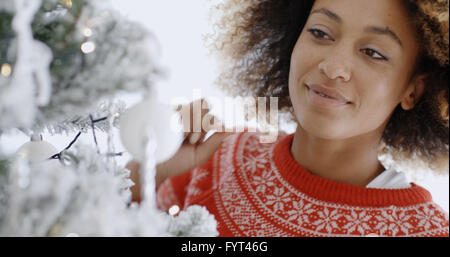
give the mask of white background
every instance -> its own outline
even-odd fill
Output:
[[[173,97],[184,97],[191,101],[193,100],[193,89],[200,89],[203,97],[218,97],[223,98],[224,96],[219,90],[213,87],[213,81],[217,73],[214,62],[207,54],[207,50],[203,43],[202,36],[209,31],[211,27],[208,23],[208,11],[212,1],[204,0],[123,0],[112,0],[113,6],[124,15],[133,20],[140,22],[156,35],[161,47],[162,61],[165,66],[169,68],[169,77],[164,81],[159,82],[157,86],[160,100],[169,103]],[[449,176],[436,177],[432,175],[423,175],[413,179],[417,183],[430,191],[434,200],[448,212],[449,208]],[[13,135],[0,137],[0,144],[5,152],[13,152],[29,138],[14,132]],[[44,135],[45,139],[59,149],[63,149],[72,139],[74,135],[60,135],[54,136]],[[92,135],[83,135],[79,140],[92,144]],[[125,98],[130,106],[140,99],[136,97],[130,96]],[[124,163],[129,160],[130,156],[118,157],[118,163]],[[116,151],[123,150],[119,139],[116,137]],[[99,135],[99,145],[106,144],[105,138]],[[222,113],[216,113],[213,108],[213,113],[222,118]]]

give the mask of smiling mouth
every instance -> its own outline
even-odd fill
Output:
[[[305,85],[308,90],[313,92],[319,96],[320,96],[326,99],[330,99],[330,101],[339,102],[337,103],[345,104],[349,104],[353,103],[342,99],[338,99],[334,97],[330,96],[326,94],[315,90],[310,88],[306,83]]]
[[[317,91],[313,90],[315,93],[323,97],[330,98],[328,99],[333,99],[338,100],[334,98],[324,94]]]
[[[326,91],[327,90],[322,88],[315,85],[314,89],[306,84],[305,83],[306,89],[307,88],[308,92],[307,96],[310,103],[319,107],[332,108],[344,106],[348,104],[351,104],[351,102],[340,96],[336,97],[337,94],[330,91],[331,95],[321,91]],[[319,91],[316,89],[321,89],[323,90]]]

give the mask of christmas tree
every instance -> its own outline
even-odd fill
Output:
[[[30,142],[25,143],[13,156],[0,152],[0,236],[65,236],[69,235],[92,236],[217,236],[216,222],[204,207],[192,206],[175,216],[157,210],[155,200],[155,170],[156,164],[169,158],[181,144],[182,134],[166,129],[175,112],[168,106],[157,102],[153,88],[156,80],[162,76],[164,70],[159,64],[155,55],[155,37],[140,25],[126,20],[110,9],[106,1],[84,0],[1,0],[0,5],[0,127],[0,137],[11,130],[18,129],[30,137]],[[114,128],[119,129],[125,149],[144,164],[141,174],[143,185],[143,201],[139,205],[131,202],[129,171],[114,161],[115,156],[119,155],[110,139],[105,153],[100,151],[95,137],[96,133],[105,133],[110,138]],[[77,133],[64,150],[58,150],[41,137],[42,132],[54,134]],[[116,100],[116,96],[124,92],[136,92],[142,94],[146,100],[127,110],[124,103]],[[89,145],[79,144],[77,140],[81,133],[93,133],[93,143]]]

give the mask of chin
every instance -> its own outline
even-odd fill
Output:
[[[298,124],[299,128],[308,134],[315,137],[329,140],[333,140],[346,138],[341,122],[336,122],[326,118],[312,117],[306,117],[302,118],[297,116]]]

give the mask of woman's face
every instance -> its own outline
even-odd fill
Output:
[[[408,88],[419,48],[413,25],[401,0],[316,0],[306,24],[292,52],[289,79],[289,92],[297,120],[303,129],[318,137],[328,139],[343,139],[368,133],[376,130],[383,131],[394,109],[408,94]]]

